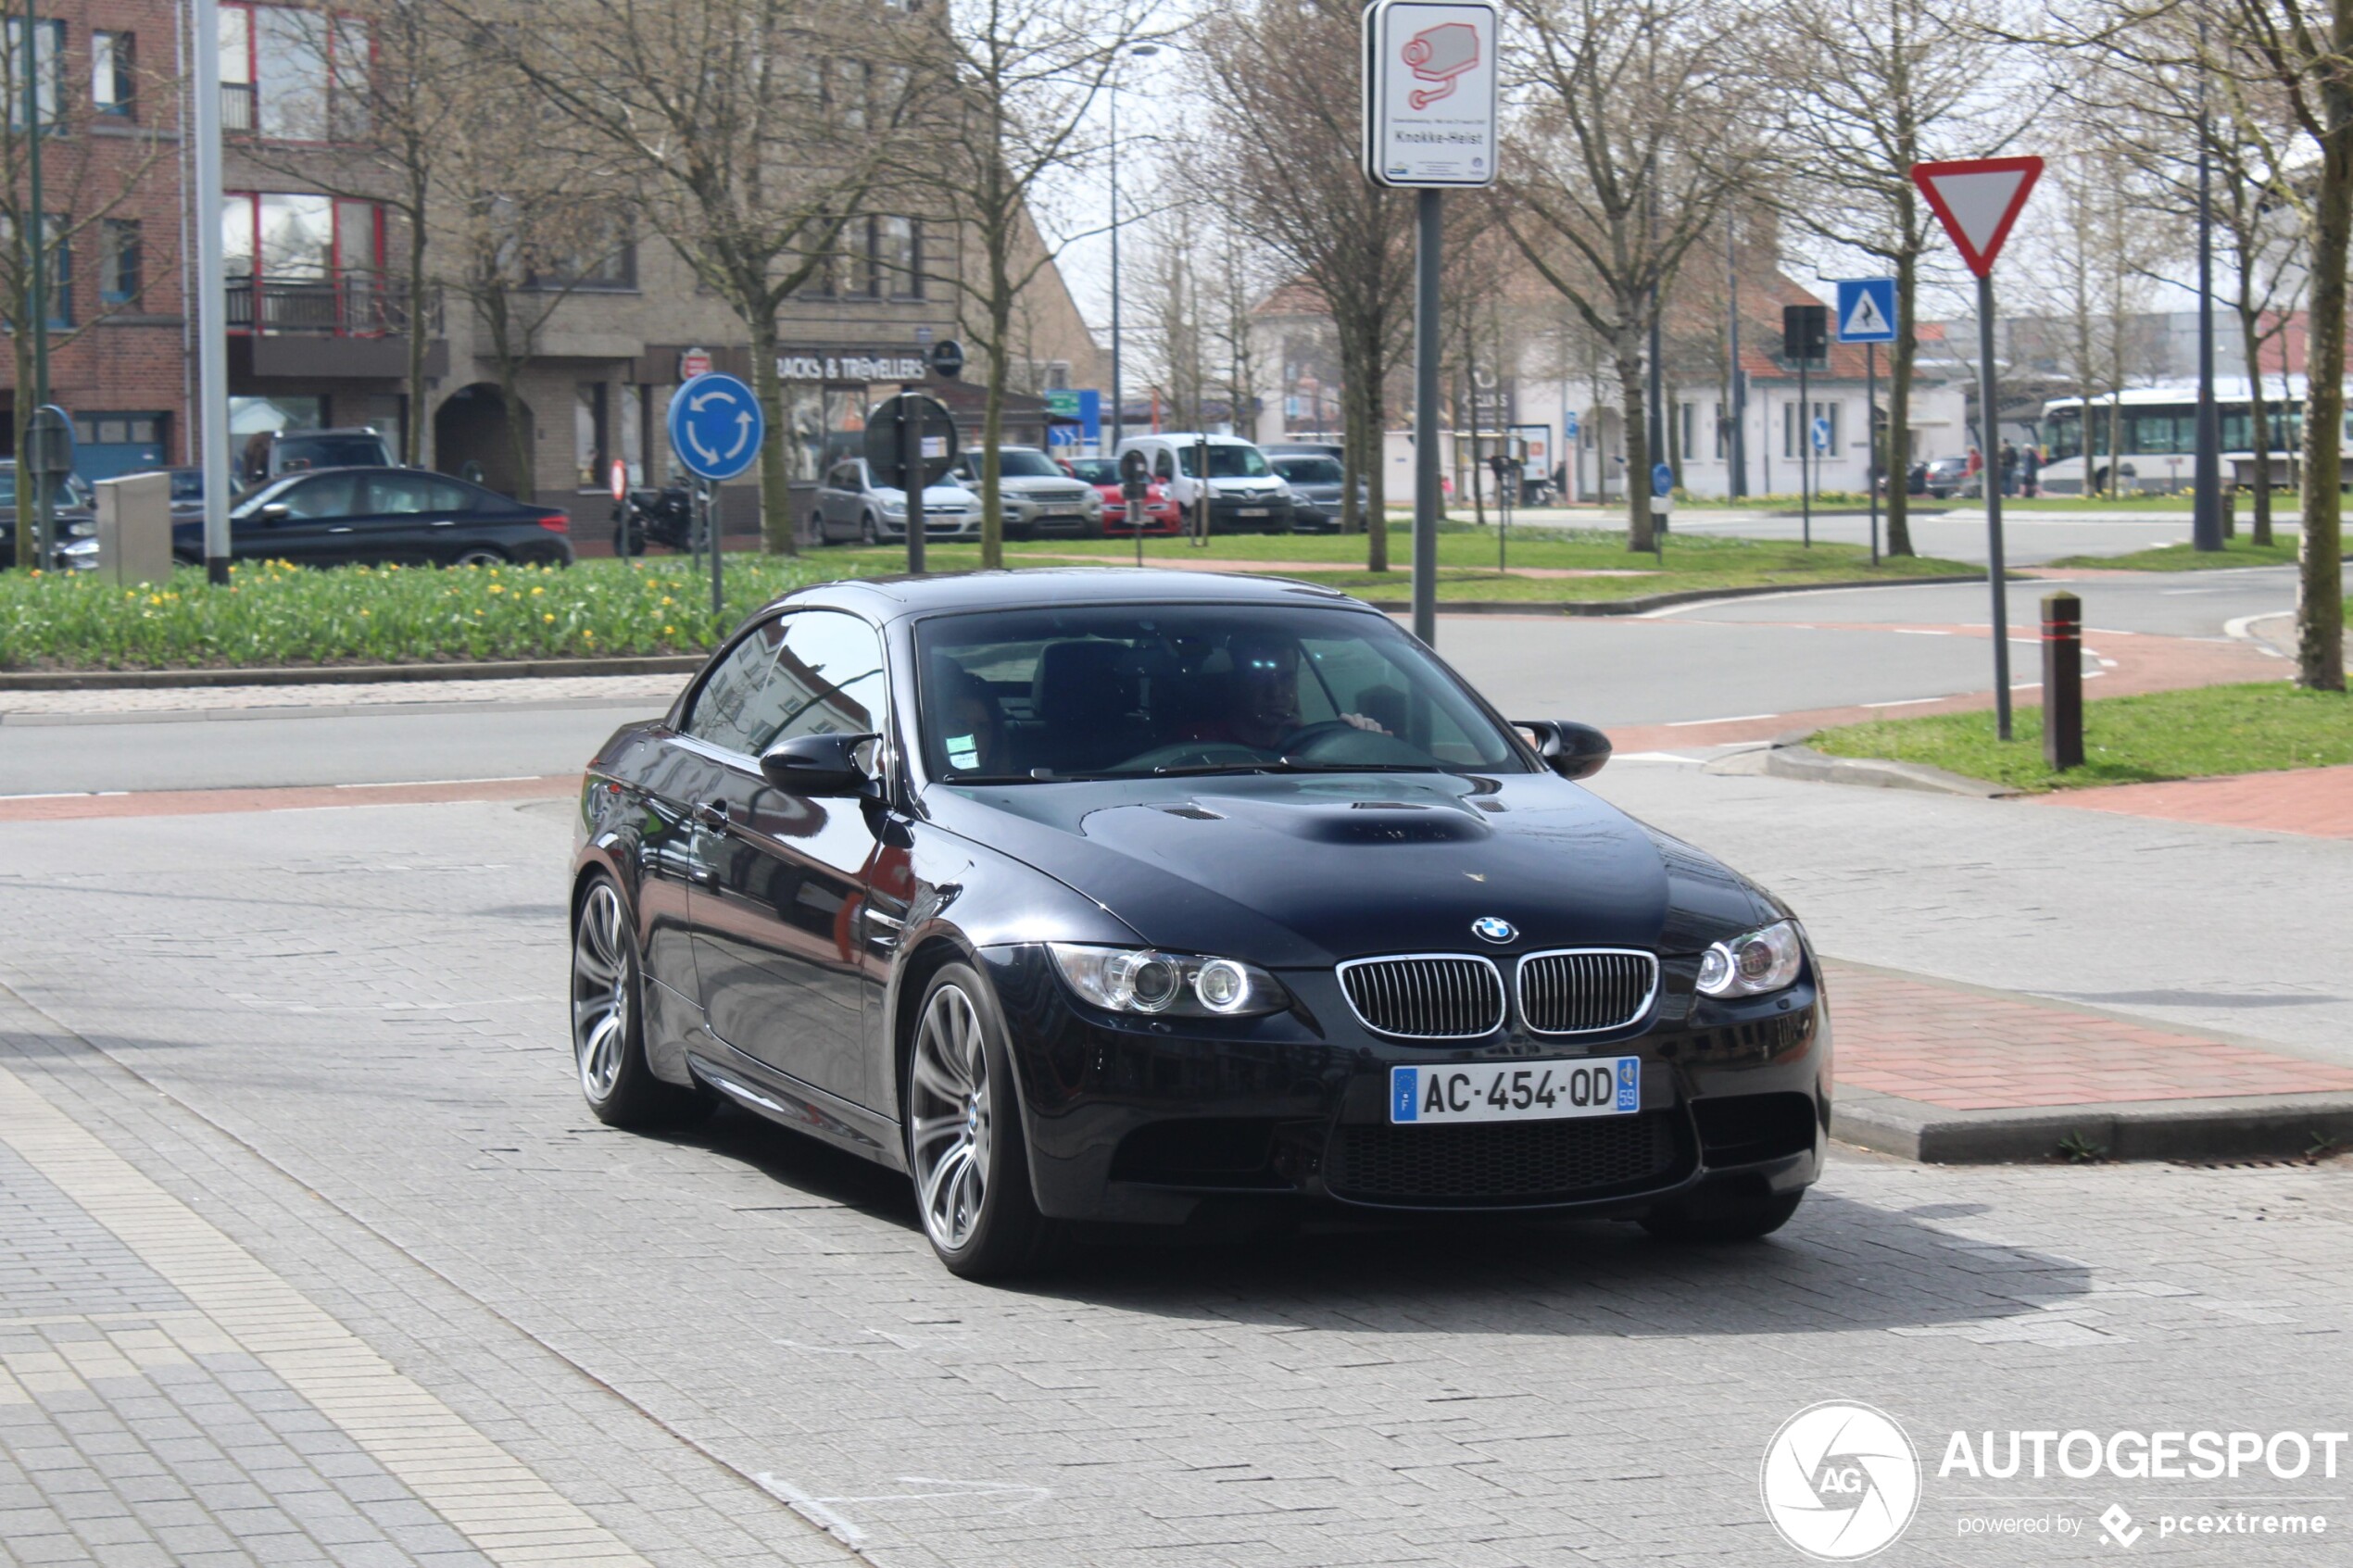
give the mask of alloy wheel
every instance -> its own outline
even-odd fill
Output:
[[[948,1252],[963,1248],[970,1240],[982,1213],[992,1155],[992,1098],[981,1019],[970,997],[958,985],[939,986],[928,1002],[917,1036],[912,1062],[911,1153],[916,1189],[925,1228],[935,1244]]]
[[[501,566],[507,564],[506,558],[495,550],[478,546],[466,550],[458,557],[454,564],[460,567]]]
[[[583,1091],[593,1103],[611,1099],[624,1062],[634,980],[624,915],[618,895],[610,884],[599,882],[585,899],[574,934],[572,988],[573,1037]]]

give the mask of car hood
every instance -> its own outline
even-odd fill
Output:
[[[1097,902],[1156,947],[1230,955],[1274,967],[1319,967],[1357,956],[1428,951],[1519,952],[1552,947],[1627,946],[1682,953],[1776,917],[1773,901],[1710,857],[1643,825],[1578,786],[1549,774],[1478,779],[1445,774],[1265,775],[988,786],[935,786],[925,802],[938,825],[1018,859]],[[1488,916],[1511,922],[1517,937],[1491,947],[1472,935],[1472,922]]]

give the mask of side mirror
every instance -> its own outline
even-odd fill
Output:
[[[1585,780],[1601,771],[1612,756],[1612,745],[1605,734],[1592,726],[1567,721],[1519,721],[1516,726],[1531,734],[1540,756],[1554,772],[1568,780]]]
[[[780,789],[808,797],[837,797],[865,794],[871,781],[857,759],[860,746],[880,738],[873,734],[828,734],[794,736],[779,742],[763,753],[759,761],[764,779]]]
[[[266,525],[274,525],[289,521],[292,514],[289,507],[280,502],[260,507],[255,514],[257,521]]]

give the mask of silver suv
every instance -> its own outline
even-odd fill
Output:
[[[821,481],[810,525],[811,543],[826,544],[851,540],[868,545],[904,540],[906,533],[905,495],[899,488],[876,485],[862,458],[835,462]],[[925,539],[977,538],[982,528],[979,498],[955,483],[953,475],[924,490]]]
[[[1095,487],[1073,477],[1042,450],[1022,446],[1000,447],[1000,483],[1006,535],[1017,538],[1049,535],[1093,536],[1101,533],[1102,500]],[[967,451],[950,470],[950,476],[976,494],[981,490],[982,454]]]

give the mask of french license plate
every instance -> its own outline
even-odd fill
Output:
[[[1641,1110],[1641,1058],[1629,1056],[1525,1063],[1505,1062],[1392,1067],[1390,1119],[1392,1123],[1459,1123],[1559,1119],[1631,1114]]]
[[[1248,519],[1254,518],[1265,518],[1271,515],[1271,508],[1243,508],[1239,510],[1238,515],[1242,518]]]

